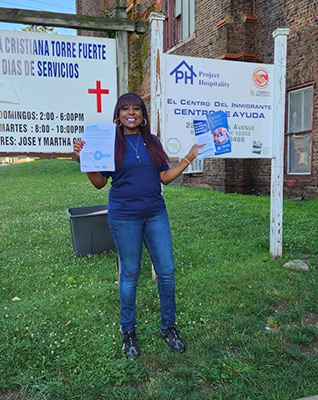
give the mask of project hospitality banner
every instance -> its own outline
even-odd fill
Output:
[[[208,59],[169,55],[164,55],[164,81],[163,85],[164,97],[164,115],[163,140],[165,149],[170,157],[183,157],[196,141],[195,136],[211,135],[213,143],[213,157],[226,158],[272,158],[272,133],[273,99],[274,87],[273,83],[274,65]]]
[[[116,53],[115,40],[94,38],[10,31],[0,31],[0,152],[38,152],[51,153],[72,152],[73,140],[81,138],[86,124],[112,122],[114,105],[117,99]]]

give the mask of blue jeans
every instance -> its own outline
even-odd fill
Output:
[[[120,262],[120,282],[119,286],[120,298],[120,320],[122,332],[132,331],[136,329],[136,292],[138,277],[139,277],[143,243],[145,243],[147,250],[148,250],[158,278],[158,286],[160,302],[161,328],[174,327],[176,310],[175,295],[174,270],[175,270],[169,221],[166,209],[164,211],[149,217],[144,217],[134,220],[119,220],[109,216],[108,221],[118,251]]]

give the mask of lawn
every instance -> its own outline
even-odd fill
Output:
[[[289,400],[318,394],[318,229],[317,218],[318,200],[284,201],[284,259],[269,259],[269,225],[270,197],[245,196],[176,186],[165,187],[164,193],[170,217],[175,252],[178,317],[178,326],[187,344],[187,353],[174,355],[158,336],[159,322],[159,305],[156,285],[151,281],[151,266],[148,255],[144,254],[137,299],[138,335],[142,356],[138,361],[126,360],[122,353],[118,319],[119,308],[118,287],[114,254],[109,253],[78,258],[73,253],[67,208],[106,203],[107,190],[96,190],[80,172],[78,164],[68,160],[44,160],[0,168],[1,195],[0,252],[0,398],[43,399],[70,400],[129,399],[254,400]],[[310,267],[310,272],[295,272],[281,267],[290,259],[303,259]]]

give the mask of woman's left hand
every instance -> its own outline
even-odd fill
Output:
[[[175,179],[188,167],[189,163],[190,163],[197,157],[199,150],[205,146],[205,144],[200,145],[194,144],[196,145],[193,145],[188,154],[176,165],[172,167],[167,170],[160,172],[160,177],[161,181],[163,184],[167,184]]]
[[[187,156],[186,157],[191,163],[198,155],[199,150],[205,146],[205,144],[201,144],[201,145],[196,144],[192,146]]]

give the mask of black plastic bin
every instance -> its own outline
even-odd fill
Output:
[[[84,256],[90,254],[98,254],[105,251],[116,250],[115,244],[108,226],[108,216],[107,205],[98,205],[92,206],[71,208],[67,209],[67,212],[70,217],[70,224],[74,250],[77,257]]]

